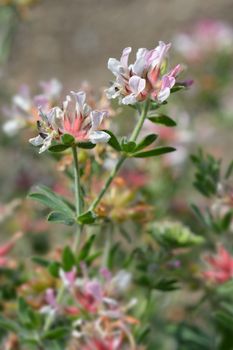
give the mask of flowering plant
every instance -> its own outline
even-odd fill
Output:
[[[2,296],[0,323],[0,341],[4,350],[45,350],[139,350],[160,348],[167,349],[161,338],[174,337],[177,347],[184,349],[197,349],[201,345],[203,349],[226,349],[225,344],[233,345],[228,338],[226,319],[233,323],[231,302],[232,278],[232,257],[223,244],[217,245],[218,235],[232,231],[232,194],[230,179],[233,168],[232,163],[223,175],[219,160],[200,151],[191,157],[196,170],[194,186],[204,198],[200,205],[192,204],[195,220],[187,207],[179,207],[169,199],[169,206],[175,205],[176,218],[159,213],[160,201],[155,208],[154,186],[160,181],[169,181],[173,191],[179,179],[179,171],[172,172],[174,166],[184,165],[188,157],[187,145],[194,141],[193,133],[180,124],[176,129],[176,121],[161,110],[168,103],[170,95],[189,86],[189,82],[177,80],[183,66],[169,67],[168,53],[171,45],[160,42],[158,46],[151,50],[139,48],[134,64],[127,63],[132,48],[125,48],[119,61],[113,58],[108,59],[108,67],[116,78],[105,92],[108,99],[117,99],[119,110],[115,111],[103,95],[98,101],[85,83],[78,92],[71,92],[60,106],[61,85],[57,80],[41,83],[42,93],[33,98],[25,88],[13,100],[13,108],[4,110],[10,119],[4,123],[3,130],[10,136],[14,136],[24,128],[30,133],[29,143],[39,148],[37,157],[43,162],[50,162],[59,174],[52,181],[32,188],[28,199],[39,202],[41,214],[47,213],[47,222],[54,224],[52,248],[47,250],[44,256],[40,254],[41,243],[34,244],[35,253],[21,265],[7,257],[23,235],[17,232],[6,244],[0,246],[0,269],[3,269]],[[196,297],[195,307],[212,308],[216,305],[216,311],[204,331],[186,316],[193,305]],[[19,218],[25,231],[37,230],[40,234],[47,229],[38,217],[31,226],[20,212]],[[180,312],[173,306],[167,306],[176,292],[180,297]],[[124,130],[114,126],[120,109]],[[175,159],[170,156],[176,153],[174,145],[185,151]],[[161,179],[147,172],[148,163],[152,172],[157,171]],[[214,341],[216,346],[211,348],[214,330],[218,331]],[[193,304],[183,304],[185,298],[193,300]],[[136,115],[128,117],[126,107]],[[217,255],[213,256],[216,245],[218,249]],[[223,294],[227,303],[223,305]],[[121,132],[128,135],[119,136]],[[50,155],[46,161],[45,154]]]

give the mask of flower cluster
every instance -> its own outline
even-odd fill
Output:
[[[138,101],[143,101],[149,98],[160,103],[164,101],[169,97],[171,89],[175,84],[177,75],[180,73],[181,69],[180,65],[175,66],[172,70],[167,71],[167,57],[171,44],[166,44],[160,41],[158,46],[151,50],[144,48],[138,49],[135,62],[132,64],[128,65],[128,59],[131,51],[131,47],[125,48],[120,59],[120,61],[114,58],[110,58],[108,62],[108,67],[116,77],[116,80],[113,84],[107,91],[107,96],[110,98],[120,98],[123,104],[134,104]]]
[[[207,256],[206,255],[205,260],[209,265],[211,269],[204,272],[203,274],[206,279],[212,282],[219,283],[223,283],[233,278],[233,258],[226,250],[223,246],[219,246],[218,249],[217,254],[214,256]]]
[[[106,132],[99,130],[101,123],[108,113],[105,111],[92,110],[86,102],[86,96],[85,92],[81,91],[77,93],[71,91],[71,96],[68,95],[63,103],[63,108],[55,107],[51,109],[48,113],[44,113],[40,108],[40,116],[41,120],[37,122],[39,132],[38,136],[29,140],[34,146],[41,146],[39,153],[43,152],[49,148],[54,140],[59,140],[63,134],[67,134],[72,135],[77,142],[90,142],[94,144],[108,141],[110,137]]]
[[[125,292],[129,289],[131,282],[131,275],[128,271],[121,270],[114,277],[107,268],[101,268],[99,277],[89,278],[86,266],[81,263],[82,276],[77,276],[76,267],[69,272],[60,270],[60,277],[66,290],[66,299],[60,304],[56,297],[54,289],[47,289],[45,297],[46,304],[41,309],[42,313],[58,314],[63,315],[72,316],[73,321],[72,342],[78,346],[83,346],[82,349],[111,349],[120,350],[126,342],[130,344],[134,350],[135,343],[132,335],[130,331],[130,325],[139,323],[138,321],[127,314],[129,309],[135,305],[137,299],[133,299],[125,306],[121,300],[124,296]]]

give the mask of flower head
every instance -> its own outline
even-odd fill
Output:
[[[86,96],[85,92],[81,91],[77,93],[71,91],[71,96],[67,96],[65,101],[63,103],[63,108],[55,107],[50,110],[46,115],[40,109],[40,121],[38,121],[39,136],[29,140],[34,146],[41,146],[39,153],[43,152],[50,147],[53,140],[59,140],[63,134],[71,134],[77,142],[91,142],[94,144],[108,141],[110,137],[106,132],[99,130],[101,124],[106,115],[105,111],[92,110],[86,102]]]
[[[209,256],[205,257],[205,261],[210,265],[211,269],[206,271],[203,273],[204,277],[208,279],[210,281],[217,283],[223,283],[229,280],[233,277],[233,257],[227,252],[223,246],[219,246],[218,249],[217,254],[214,256]]]
[[[171,45],[160,41],[158,46],[151,50],[144,48],[138,49],[135,62],[128,66],[128,60],[131,49],[130,47],[124,49],[120,60],[111,57],[108,62],[108,67],[116,77],[116,80],[113,84],[107,91],[108,98],[114,98],[119,97],[123,104],[133,104],[139,101],[143,101],[149,97],[161,103],[169,97],[171,88],[175,85],[176,77],[179,73],[181,69],[180,65],[178,65],[172,70],[167,72],[167,55]]]

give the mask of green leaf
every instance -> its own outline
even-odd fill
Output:
[[[201,149],[197,154],[191,156],[191,160],[192,160],[196,168],[195,178],[194,185],[198,190],[202,194],[207,197],[210,197],[216,194],[218,190],[217,185],[220,181],[221,176],[220,171],[221,160],[216,159],[212,156],[208,154],[205,155]]]
[[[97,145],[92,143],[93,142],[79,142],[75,144],[77,145],[77,147],[84,149],[92,149]]]
[[[128,141],[124,138],[123,138],[121,143],[121,147],[122,151],[126,152],[127,153],[131,153],[135,150],[136,144],[134,141]]]
[[[34,256],[36,257],[32,257],[32,261],[38,264],[39,265],[43,266],[44,267],[48,267],[50,265],[50,261],[46,259],[40,257]]]
[[[133,157],[138,158],[145,158],[150,157],[157,156],[168,153],[175,151],[176,149],[172,147],[158,147],[158,148],[143,152],[137,153],[132,154]]]
[[[59,276],[60,263],[54,261],[52,262],[51,262],[48,268],[49,271],[52,276],[58,278],[56,277],[60,277]]]
[[[207,225],[206,222],[205,218],[198,207],[194,204],[191,204],[191,207],[194,213],[201,223],[205,226]]]
[[[177,125],[175,121],[166,115],[160,114],[157,115],[148,117],[148,119],[152,122],[157,124],[161,124],[169,127],[173,127]]]
[[[150,134],[148,135],[141,141],[140,142],[136,147],[134,151],[139,151],[150,145],[157,139],[158,135],[154,134]]]
[[[107,130],[102,130],[105,132],[111,136],[111,137],[108,142],[108,143],[111,147],[117,151],[121,151],[121,147],[117,139],[117,138],[111,131]]]
[[[63,134],[61,138],[63,143],[63,144],[68,146],[72,146],[73,143],[74,145],[75,140],[73,136],[69,134],[64,134],[64,136]]]
[[[62,152],[69,148],[70,147],[69,145],[61,144],[56,144],[58,145],[54,145],[50,146],[48,150],[51,152],[55,153]]]
[[[58,328],[45,332],[42,338],[45,340],[51,340],[63,338],[67,336],[68,335],[70,331],[70,327],[58,327]]]
[[[149,325],[147,325],[141,329],[140,330],[136,337],[137,341],[137,344],[142,344],[145,340],[147,336],[150,332],[150,330],[151,330]]]
[[[82,248],[77,260],[79,261],[77,262],[84,261],[88,258],[88,257],[91,249],[95,240],[96,236],[97,235],[93,234],[84,245]]]
[[[160,290],[165,292],[168,291],[173,291],[179,288],[177,285],[177,280],[169,278],[162,278],[158,280],[151,278],[151,276],[143,275],[140,276],[140,277],[136,279],[136,283],[144,287],[146,287],[150,289],[155,289]]]
[[[173,291],[179,289],[178,285],[177,284],[177,280],[174,279],[162,278],[155,283],[154,288],[155,289],[160,290],[165,292],[168,291]]]
[[[49,189],[48,187],[44,186],[37,186],[36,188],[36,192],[30,192],[29,197],[35,200],[40,202],[45,205],[57,212],[59,212],[63,213],[67,215],[67,218],[74,218],[74,213],[70,206],[62,196],[60,196]]]
[[[0,316],[0,328],[1,328],[8,331],[17,333],[19,329],[19,328],[16,322],[15,322],[11,320],[4,319],[4,318]]]
[[[98,252],[92,254],[85,258],[85,262],[88,266],[89,265],[96,259],[102,255],[102,251],[98,251]]]
[[[230,226],[232,220],[233,214],[233,212],[232,211],[228,211],[224,216],[221,222],[221,227],[222,225],[221,229],[224,230],[228,230]]]
[[[232,160],[228,167],[226,172],[225,175],[225,179],[227,179],[231,176],[233,169],[233,160]]]
[[[78,223],[83,224],[90,224],[94,223],[97,217],[95,213],[92,211],[88,211],[82,214],[78,217]]]
[[[31,329],[36,329],[40,326],[41,322],[40,314],[36,313],[27,303],[21,296],[18,300],[18,314],[21,325],[22,323],[26,328]]]
[[[52,212],[48,215],[47,220],[50,222],[62,223],[69,226],[73,225],[75,223],[75,219],[72,217],[68,217],[66,213],[58,212]]]
[[[177,83],[173,88],[171,88],[170,92],[172,93],[177,92],[181,90],[184,90],[186,87],[184,85],[180,84]]]
[[[230,303],[226,302],[222,302],[218,311],[216,312],[215,317],[218,323],[222,325],[223,327],[232,331],[233,323],[233,307]]]
[[[62,256],[62,264],[65,271],[70,271],[75,264],[75,258],[73,253],[70,248],[71,247],[66,246],[63,251]]]

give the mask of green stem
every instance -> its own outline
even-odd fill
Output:
[[[72,149],[74,164],[74,171],[75,189],[75,194],[76,212],[77,216],[80,216],[82,211],[82,193],[80,181],[79,167],[77,150],[75,144],[73,147],[72,145]]]
[[[79,167],[77,150],[75,144],[72,148],[73,157],[74,165],[74,176],[75,184],[74,182],[75,188],[75,197],[76,209],[76,213],[77,217],[81,215],[82,211],[82,200],[83,202],[82,196],[82,192],[80,180],[80,174]],[[76,233],[75,240],[73,248],[73,251],[76,252],[78,248],[80,241],[81,233],[84,227],[79,225]]]
[[[108,189],[117,173],[123,163],[126,158],[125,156],[122,156],[118,161],[115,167],[110,174],[110,175],[107,180],[104,186],[98,196],[93,202],[89,208],[89,210],[94,210],[97,206]]]
[[[100,192],[96,199],[94,200],[89,208],[89,210],[93,210],[95,209],[110,186],[112,182],[119,170],[121,166],[127,157],[124,155],[122,155],[115,166],[115,167],[110,174],[103,188]],[[145,103],[140,117],[134,129],[130,138],[130,141],[136,141],[145,120],[149,108],[150,102],[149,98]]]
[[[106,226],[105,235],[106,235],[105,237],[104,250],[102,258],[102,267],[109,267],[108,265],[110,252],[112,243],[113,226],[114,225],[110,224]]]
[[[73,158],[74,164],[74,173],[75,195],[75,199],[76,213],[77,217],[81,215],[82,211],[82,193],[80,179],[79,167],[77,150],[75,145],[73,146],[72,147]],[[76,252],[78,247],[83,226],[79,226],[76,233],[75,242],[73,246],[73,251]],[[49,314],[45,322],[44,328],[44,332],[48,331],[50,328],[54,320],[54,314]],[[59,304],[62,300],[65,291],[65,287],[64,284],[60,287],[56,300],[57,304]]]
[[[130,142],[131,141],[135,142],[136,141],[138,136],[140,132],[144,122],[147,115],[150,104],[150,100],[148,99],[145,103],[141,115],[135,128],[134,129],[130,138]]]
[[[77,229],[74,243],[73,248],[73,252],[76,253],[76,250],[77,252],[79,246],[80,240],[82,234],[83,228],[85,226],[81,225],[81,226],[79,225]]]

